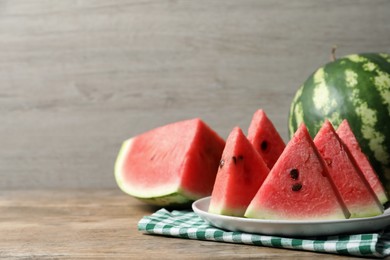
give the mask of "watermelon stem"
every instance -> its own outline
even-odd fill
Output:
[[[332,48],[331,53],[331,61],[335,61],[336,59],[336,55],[335,55],[337,47],[335,44]]]

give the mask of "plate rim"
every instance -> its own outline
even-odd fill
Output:
[[[201,206],[200,208],[198,204],[205,203],[209,204],[211,197],[212,196],[208,196],[197,200],[192,203],[192,208],[195,213],[200,217],[208,222],[214,226],[219,226],[221,225],[216,225],[210,221],[210,217],[222,220],[237,222],[237,224],[242,223],[258,224],[281,225],[303,226],[308,225],[324,225],[341,224],[352,225],[361,222],[377,222],[385,220],[390,219],[390,208],[386,209],[383,214],[377,216],[362,218],[343,219],[327,220],[281,220],[261,219],[238,217],[225,215],[221,215],[213,213],[206,212]],[[387,224],[384,228],[388,228],[390,226],[390,220]],[[258,231],[253,233],[259,233]]]

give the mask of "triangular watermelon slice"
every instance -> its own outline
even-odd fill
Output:
[[[349,213],[345,206],[332,181],[322,159],[314,145],[305,125],[303,123],[298,129],[288,144],[250,204],[244,216],[250,218],[269,219],[302,220],[344,219],[349,217]]]
[[[322,156],[327,166],[329,173],[341,195],[343,200],[351,214],[351,218],[368,217],[378,215],[383,213],[383,208],[371,187],[360,170],[355,163],[349,151],[341,141],[330,122],[327,119],[313,140],[319,152]]]
[[[250,125],[248,129],[248,139],[260,154],[266,163],[269,169],[272,169],[275,163],[285,148],[285,144],[283,140],[277,131],[273,124],[262,109],[258,109],[254,114],[251,121]]]
[[[199,198],[207,196],[211,194],[225,142],[221,137],[201,120],[197,118],[195,119],[182,121],[159,127],[129,139],[123,143],[115,164],[115,175],[118,186],[126,193],[148,203],[161,206],[184,206]]]
[[[367,157],[362,151],[358,142],[347,120],[343,120],[339,126],[336,132],[340,138],[343,143],[347,146],[355,161],[357,165],[360,169],[373,190],[376,194],[381,204],[385,204],[388,200],[388,197],[383,186],[374,170],[371,165]]]
[[[263,160],[247,139],[240,128],[235,127],[229,135],[227,139],[225,148],[223,152],[218,171],[212,194],[208,212],[222,215],[243,216],[244,213],[251,200],[265,179],[269,172],[268,168]]]

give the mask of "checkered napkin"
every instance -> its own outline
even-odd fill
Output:
[[[161,209],[151,215],[143,217],[138,224],[138,229],[143,232],[153,234],[171,236],[191,239],[217,241],[232,243],[293,249],[329,253],[367,257],[375,257],[382,258],[390,255],[390,231],[379,233],[360,234],[307,238],[303,239],[299,238],[291,238],[227,231],[213,227],[199,217],[192,211],[175,210],[171,212],[165,209]]]

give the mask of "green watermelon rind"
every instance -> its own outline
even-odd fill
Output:
[[[121,190],[127,193],[129,193],[128,192],[125,186],[121,170],[120,171],[120,167],[123,163],[124,157],[124,155],[130,145],[131,139],[125,140],[122,144],[116,159],[114,168],[115,178],[116,181]]]
[[[117,157],[114,168],[116,182],[120,189],[127,194],[135,198],[152,205],[161,206],[172,206],[170,207],[180,206],[184,207],[190,204],[194,201],[202,197],[191,194],[180,189],[179,185],[173,185],[170,188],[164,187],[157,189],[156,188],[152,194],[150,191],[142,192],[138,191],[126,183],[123,178],[123,174],[121,170],[121,166],[124,162],[126,153],[130,149],[133,138],[130,138],[122,143],[122,144]]]
[[[132,196],[139,200],[151,205],[159,206],[164,207],[168,206],[171,207],[186,207],[192,205],[190,204],[196,200],[197,199],[191,199],[184,195],[179,192],[175,192],[175,193],[168,194],[163,196],[157,197],[148,198],[138,197]]]
[[[324,65],[313,73],[297,91],[291,103],[288,126],[290,138],[302,122],[306,124],[312,137],[316,135],[326,118],[337,128],[343,119],[347,119],[363,151],[368,157],[385,188],[390,195],[390,137],[384,133],[390,133],[390,88],[390,55],[382,53],[365,53],[367,54],[349,55]],[[335,87],[330,92],[319,87],[322,82],[317,79],[322,79],[327,86],[335,86],[337,82],[344,92]],[[361,90],[357,91],[347,85],[359,84],[373,86],[365,91]],[[337,79],[330,79],[326,76],[330,73],[334,74],[339,73]],[[371,129],[377,139],[369,138]],[[376,122],[369,121],[373,117],[369,113],[376,115]],[[345,81],[344,85],[340,85],[340,81]],[[343,99],[339,94],[345,95]],[[324,98],[328,94],[329,99]],[[377,138],[379,135],[383,140]]]

